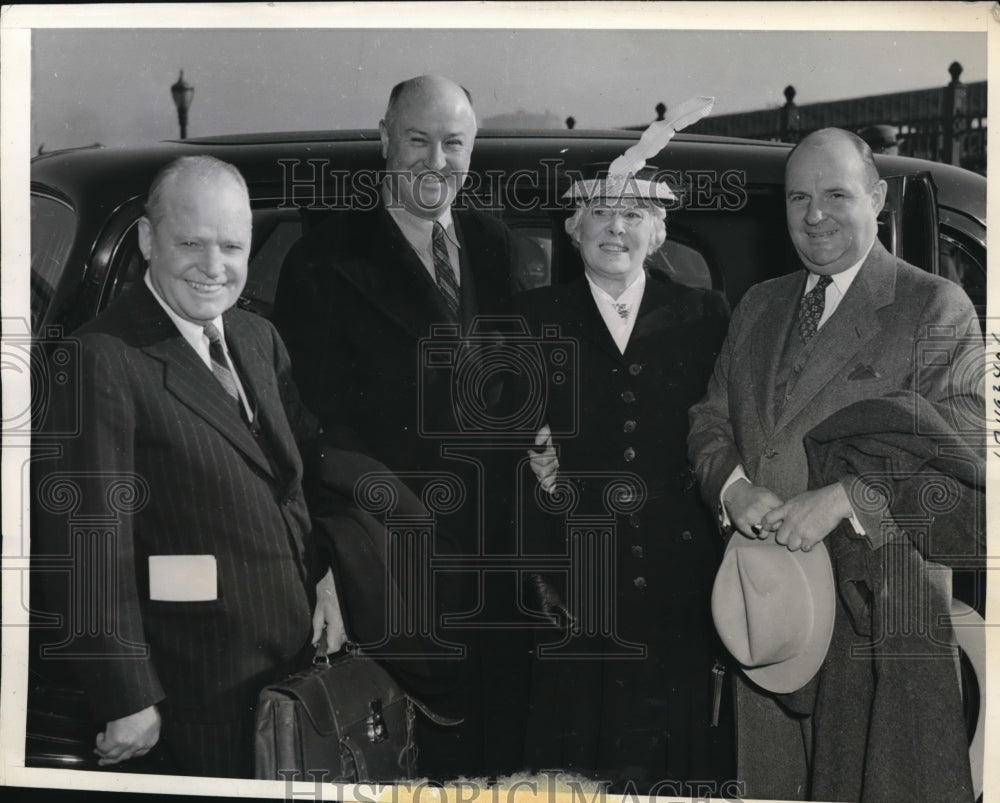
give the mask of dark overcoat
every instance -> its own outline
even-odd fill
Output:
[[[377,208],[336,213],[315,225],[291,250],[282,267],[273,318],[290,351],[297,383],[307,406],[317,414],[332,444],[371,457],[388,468],[426,502],[434,519],[434,552],[477,556],[486,551],[510,551],[509,473],[502,453],[469,438],[469,432],[485,426],[487,437],[502,384],[490,381],[473,396],[462,378],[469,363],[464,343],[476,336],[471,330],[476,317],[509,315],[513,253],[510,232],[498,219],[478,211],[454,209],[452,213],[459,244],[461,312],[454,320],[435,282],[382,203]],[[455,688],[468,717],[464,726],[444,733],[423,734],[421,768],[435,777],[513,771],[517,766],[508,758],[519,745],[504,735],[518,705],[517,682],[499,683],[517,673],[496,661],[483,661],[478,642],[484,637],[471,626],[446,633],[439,617],[433,624],[442,640],[465,643],[467,682]],[[434,582],[447,587],[453,614],[475,611],[478,598],[513,609],[513,599],[503,599],[479,585],[480,572],[475,567],[450,573],[435,572]],[[435,507],[423,490],[444,478],[456,503]],[[492,652],[524,662],[518,648],[494,647]],[[507,747],[484,746],[484,741],[506,739]]]
[[[595,559],[549,575],[584,633],[560,644],[558,630],[541,631],[535,665],[528,739],[529,764],[534,768],[563,767],[620,782],[632,781],[641,792],[660,782],[678,782],[724,775],[729,746],[724,727],[712,728],[713,666],[717,654],[709,607],[712,580],[721,554],[716,523],[702,504],[685,453],[688,408],[701,397],[728,323],[728,309],[720,295],[649,277],[625,354],[618,350],[596,306],[585,277],[565,285],[539,289],[515,297],[515,306],[536,333],[555,325],[571,349],[567,381],[547,383],[547,416],[559,457],[559,473],[575,503],[557,513],[534,514],[526,504],[525,547],[548,555],[591,554]],[[607,486],[617,484],[622,493],[606,495]]]
[[[476,315],[509,315],[511,290],[511,250],[509,229],[486,213],[454,210],[453,217],[459,242],[462,303],[460,320],[454,321],[435,282],[382,204],[377,209],[333,214],[294,245],[283,265],[272,318],[288,347],[302,398],[334,440],[346,448],[369,455],[396,472],[456,471],[461,462],[441,454],[441,444],[462,441],[463,421],[455,421],[456,393],[454,378],[460,355],[458,334],[466,335]],[[442,356],[450,347],[455,353],[453,361],[426,357],[432,336]]]

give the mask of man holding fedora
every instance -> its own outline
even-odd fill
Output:
[[[950,574],[940,563],[968,566],[984,546],[981,371],[983,347],[976,311],[960,287],[896,259],[877,241],[877,218],[887,194],[867,144],[846,130],[826,129],[811,134],[792,151],[786,164],[786,212],[790,237],[804,269],[752,288],[737,307],[705,398],[690,410],[689,452],[706,498],[733,534],[713,592],[713,614],[722,639],[745,670],[737,676],[738,775],[748,797],[837,800],[973,799],[953,636],[948,617]]]

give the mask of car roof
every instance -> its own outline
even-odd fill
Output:
[[[303,162],[317,160],[336,170],[380,169],[383,165],[378,130],[356,130],[249,133],[168,141],[146,146],[104,147],[98,145],[38,155],[32,159],[32,189],[57,195],[86,215],[86,204],[92,212],[105,215],[126,200],[144,195],[155,173],[170,160],[185,155],[208,154],[233,163],[244,173],[254,199],[282,190],[286,173],[281,161],[298,160],[297,170],[307,170]],[[483,129],[478,132],[471,170],[501,171],[507,175],[552,160],[570,171],[592,164],[609,162],[639,138],[640,132],[627,130],[507,130]],[[681,170],[744,171],[747,184],[779,185],[783,180],[784,161],[792,145],[785,143],[679,133],[653,161],[654,166]],[[930,171],[938,188],[938,203],[985,222],[985,178],[954,166],[906,157],[875,155],[881,175]]]

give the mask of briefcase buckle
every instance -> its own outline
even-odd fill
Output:
[[[388,732],[382,711],[382,703],[381,699],[376,699],[369,702],[371,712],[366,720],[367,730],[367,736],[370,743],[375,744],[385,741],[388,737]]]

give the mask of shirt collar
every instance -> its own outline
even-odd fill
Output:
[[[871,250],[871,246],[863,257],[856,263],[846,270],[831,275],[832,282],[843,297],[853,282],[867,258]],[[806,284],[805,291],[807,293],[815,287],[819,280],[819,275],[809,271]]]
[[[645,286],[646,280],[645,270],[641,270],[635,278],[617,298],[613,297],[594,282],[589,275],[585,273],[588,282],[595,297],[610,304],[631,304],[640,296]]]
[[[407,240],[419,251],[430,251],[434,223],[441,223],[448,239],[456,248],[460,248],[450,207],[446,207],[436,220],[431,220],[414,215],[401,204],[396,202],[392,202],[387,185],[383,183],[382,190],[382,196],[387,210]]]
[[[196,343],[204,337],[204,324],[196,324],[181,317],[174,312],[158,292],[152,282],[148,268],[144,276],[144,282],[151,292],[153,296],[163,309],[185,339],[197,349]],[[225,341],[224,329],[222,316],[218,316],[211,322],[215,325]]]

